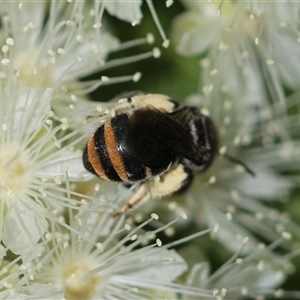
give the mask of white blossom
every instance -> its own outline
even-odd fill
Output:
[[[288,256],[280,256],[273,253],[275,244],[268,247],[262,244],[258,244],[251,254],[241,258],[240,254],[243,246],[229,259],[219,268],[215,271],[211,273],[211,268],[208,262],[202,262],[194,265],[187,278],[185,287],[182,288],[182,294],[184,299],[206,299],[210,298],[217,299],[267,299],[279,296],[279,290],[277,289],[284,281],[293,268]],[[213,297],[203,296],[204,289],[213,291]],[[280,290],[280,298],[288,295],[284,290]],[[289,294],[292,298],[297,297],[297,294]],[[275,243],[281,243],[278,239]]]
[[[212,118],[217,130],[219,141],[216,158],[211,168],[196,177],[190,193],[186,196],[184,206],[188,215],[195,216],[199,226],[218,223],[220,227],[217,237],[228,249],[236,249],[240,240],[247,236],[251,237],[246,250],[255,248],[255,235],[272,242],[288,232],[294,237],[299,235],[299,226],[293,222],[287,214],[271,208],[269,204],[286,202],[291,192],[297,185],[296,178],[280,172],[299,171],[298,141],[294,139],[299,136],[295,129],[299,122],[297,118],[299,110],[297,94],[287,97],[284,90],[286,86],[298,90],[297,80],[290,79],[288,74],[294,74],[292,78],[297,78],[299,70],[297,66],[299,51],[295,23],[297,19],[294,13],[300,8],[298,3],[259,2],[251,4],[247,2],[223,2],[218,8],[214,3],[183,2],[190,9],[175,20],[173,31],[174,39],[177,43],[177,51],[184,55],[208,54],[200,62],[201,70],[199,92],[188,97],[187,104],[198,106]],[[228,154],[245,163],[255,174],[254,178],[240,165],[227,162],[224,155]],[[282,58],[282,53],[288,43],[291,57]],[[284,246],[291,246],[291,242],[288,238]]]
[[[273,203],[284,203],[300,181],[294,172],[299,172],[299,148],[298,53],[298,3],[232,2],[221,2],[217,8],[214,3],[183,2],[190,9],[175,21],[174,31],[178,52],[185,55],[203,55],[200,64],[202,73],[198,92],[188,97],[186,104],[198,106],[212,118],[218,130],[219,144],[212,167],[205,172],[196,175],[192,187],[182,196],[175,196],[171,200],[151,201],[131,214],[114,219],[112,215],[133,191],[113,183],[104,183],[84,169],[82,162],[82,150],[88,138],[98,126],[115,115],[114,103],[97,103],[87,100],[88,94],[103,85],[127,81],[137,82],[142,76],[138,69],[128,76],[108,77],[105,70],[144,59],[161,56],[158,48],[123,58],[111,59],[109,54],[154,42],[153,34],[130,41],[123,41],[122,37],[115,37],[110,29],[114,18],[124,21],[131,28],[141,24],[143,17],[141,0],[68,1],[27,1],[21,2],[3,1],[0,13],[0,224],[0,299],[9,299],[262,299],[266,297],[300,297],[298,292],[285,293],[280,287],[293,268],[289,261],[300,251],[288,252],[295,244],[292,239],[299,236],[299,225],[293,222],[286,213],[270,208]],[[219,254],[223,257],[224,248],[236,252],[224,265],[211,272],[205,251]],[[164,47],[168,47],[169,42],[161,26],[152,0],[145,0],[162,39]],[[256,176],[252,177],[242,165],[227,161],[225,154],[229,154],[247,164]],[[187,251],[183,244],[205,234],[194,251]],[[80,81],[85,77],[101,71],[100,79]],[[221,242],[220,249],[212,249],[211,242]],[[258,240],[271,241],[269,246],[258,244]],[[276,251],[279,246],[281,251],[287,250],[287,254],[279,255]],[[173,240],[169,242],[159,238],[162,234]],[[285,93],[286,86],[291,90],[289,98]],[[168,8],[174,2],[169,0],[164,2]],[[142,212],[152,215],[143,219]],[[192,228],[194,234],[186,233]]]
[[[195,2],[183,1],[189,10],[176,18],[174,23],[173,34],[178,52],[184,55],[199,55],[207,51],[207,56],[210,62],[210,72],[215,71],[227,88],[242,98],[245,103],[252,105],[261,103],[266,104],[266,100],[275,101],[283,101],[284,94],[283,86],[295,89],[299,89],[299,58],[300,54],[298,41],[299,37],[297,28],[299,3],[286,1],[278,2],[270,2],[258,1],[254,3],[245,1],[214,3]]]
[[[86,208],[74,214],[68,230],[54,223],[52,231],[45,235],[48,242],[45,245],[45,250],[38,263],[39,267],[34,276],[36,281],[42,283],[52,283],[57,289],[63,291],[65,299],[109,299],[113,298],[122,299],[146,299],[153,297],[160,298],[163,293],[169,291],[168,284],[172,282],[187,269],[184,261],[174,250],[170,250],[156,239],[156,234],[164,228],[147,232],[143,228],[153,220],[153,217],[137,227],[124,222],[123,217],[119,220],[113,220],[110,214],[101,214],[93,212],[92,202]],[[150,245],[140,246],[145,243]]]
[[[150,32],[146,37],[122,43],[108,31],[105,20],[103,26],[95,26],[95,17],[98,23],[102,21],[103,8],[106,8],[111,14],[119,16],[120,12],[128,12],[127,21],[134,17],[142,18],[138,3],[124,2],[113,3],[105,1],[99,6],[99,2],[93,3],[83,1],[74,3],[70,1],[51,2],[43,1],[36,2],[28,1],[20,3],[7,1],[0,12],[1,20],[0,38],[3,45],[0,54],[0,75],[4,78],[10,77],[13,82],[23,86],[48,87],[53,88],[54,92],[51,105],[53,110],[62,118],[81,113],[79,108],[90,109],[95,106],[83,99],[92,91],[101,86],[127,81],[138,81],[141,73],[110,78],[103,73],[100,79],[79,81],[80,79],[100,71],[104,72],[108,69],[148,58],[159,57],[159,51],[156,47],[144,53],[140,53],[127,57],[112,60],[108,60],[108,54],[145,44],[153,44],[154,38]]]
[[[49,218],[52,210],[60,210],[69,205],[74,206],[74,192],[69,187],[70,181],[74,182],[91,180],[92,176],[83,169],[81,158],[81,145],[86,137],[82,134],[76,136],[76,132],[68,133],[64,128],[64,124],[55,121],[55,115],[51,109],[52,89],[39,89],[11,86],[8,82],[5,89],[1,91],[0,114],[1,132],[0,136],[1,152],[0,166],[1,188],[0,192],[1,206],[1,240],[10,250],[16,253],[24,253],[34,246],[48,228],[47,218]]]

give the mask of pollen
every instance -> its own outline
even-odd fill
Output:
[[[25,85],[37,86],[42,82],[42,87],[49,87],[53,86],[53,79],[51,71],[47,69],[47,64],[51,61],[50,57],[48,62],[44,61],[37,65],[36,60],[34,55],[26,53],[24,53],[14,58],[14,69],[20,72],[20,79],[22,84]]]
[[[99,285],[100,277],[96,274],[86,279],[85,276],[88,272],[92,270],[92,266],[88,263],[83,261],[76,261],[68,267],[65,271],[63,275],[63,279],[65,288],[65,297],[67,300],[72,299],[91,299],[96,294],[96,290]]]
[[[29,174],[30,167],[29,160],[26,154],[19,151],[14,147],[14,150],[9,148],[0,150],[0,195],[3,196],[13,197],[21,193],[27,185]]]

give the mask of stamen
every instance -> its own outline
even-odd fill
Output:
[[[128,41],[123,43],[117,46],[119,47],[114,51],[113,49],[111,52],[115,52],[131,48],[142,45],[149,44],[153,44],[154,42],[154,36],[152,33],[148,33],[146,37]]]
[[[169,45],[169,41],[166,37],[165,33],[161,25],[157,15],[155,9],[151,0],[146,0],[147,3],[152,16],[157,27],[163,40],[163,45],[166,49]]]

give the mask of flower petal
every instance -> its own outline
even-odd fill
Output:
[[[142,2],[141,0],[136,1],[128,0],[125,0],[121,1],[105,1],[104,4],[108,12],[112,15],[117,17],[122,20],[129,22],[140,20],[142,17],[141,9],[140,9]]]
[[[213,22],[205,21],[204,23],[198,15],[193,13],[185,13],[176,19],[174,26],[174,32],[173,36],[177,46],[176,47],[178,53],[188,56],[194,55],[198,55],[207,49],[215,38],[215,28]]]
[[[210,273],[210,266],[208,262],[203,262],[195,265],[193,267],[188,277],[187,281],[187,285],[190,286],[200,287],[205,286],[205,283],[209,277]]]
[[[153,264],[152,264],[147,267],[142,268],[135,272],[129,273],[130,277],[143,278],[154,279],[158,281],[165,281],[167,278],[170,282],[174,280],[179,276],[185,271],[187,270],[187,266],[183,258],[174,250],[166,250],[164,251],[161,249],[163,251],[155,252],[147,256],[145,263],[153,260]],[[162,264],[161,262],[170,260],[170,264]],[[161,267],[157,266],[157,262],[160,262]]]
[[[35,175],[42,178],[53,178],[57,176],[62,176],[61,180],[63,179],[66,171],[68,174],[68,178],[72,181],[85,181],[93,179],[95,176],[85,170],[83,166],[82,159],[82,153],[75,153],[66,149],[62,149],[62,150],[58,152],[55,158],[51,157],[51,158],[47,163],[47,161],[42,164],[42,169],[36,170]]]
[[[30,209],[23,204],[19,201],[16,205],[13,205],[9,208],[4,220],[3,219],[3,224],[2,241],[10,250],[16,254],[24,254],[29,251],[31,251],[41,237],[45,232],[48,226],[43,214],[37,211],[42,209],[38,204],[34,203],[31,199]],[[35,205],[37,207],[32,207]]]
[[[17,295],[16,294],[16,299],[62,299],[64,298],[64,294],[65,293],[56,291],[55,287],[51,284],[33,283],[33,284],[20,288]]]

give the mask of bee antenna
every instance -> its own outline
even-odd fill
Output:
[[[245,163],[238,159],[227,154],[222,155],[227,159],[227,160],[240,165],[244,167],[244,168],[250,175],[254,177],[256,176],[255,174]]]

